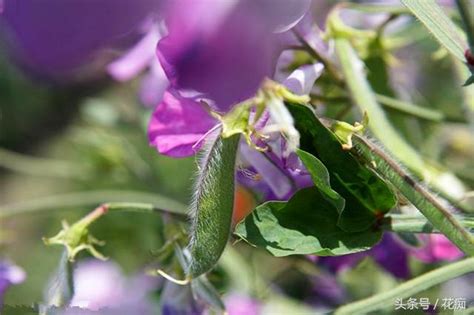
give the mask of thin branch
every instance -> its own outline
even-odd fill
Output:
[[[379,226],[383,230],[399,233],[440,233],[424,216],[416,215],[392,214],[384,217]],[[474,231],[474,216],[456,216],[457,220],[468,230]]]
[[[336,315],[365,314],[388,307],[393,307],[396,299],[401,299],[411,297],[416,294],[434,286],[445,282],[449,280],[474,271],[474,258],[469,258],[445,266],[426,273],[418,277],[401,284],[393,289],[377,294],[368,298],[345,305],[337,309],[334,314]]]
[[[73,208],[93,206],[98,204],[102,204],[106,201],[109,201],[109,207],[122,208],[126,208],[130,211],[137,211],[144,212],[147,208],[147,211],[154,211],[166,213],[178,217],[185,217],[187,207],[179,202],[160,195],[144,192],[113,190],[108,190],[104,191],[87,191],[56,195],[5,205],[0,205],[0,218],[7,218],[19,215],[49,212],[64,210],[66,208]],[[136,201],[141,203],[127,202],[129,201]]]
[[[438,200],[435,196],[423,186],[398,164],[395,160],[376,145],[358,134],[353,134],[353,141],[355,148],[354,153],[363,157],[369,163],[374,162],[376,171],[378,172],[406,197],[432,224],[436,228],[440,231],[459,248],[468,255],[474,255],[474,236],[469,233],[453,214],[449,208]]]

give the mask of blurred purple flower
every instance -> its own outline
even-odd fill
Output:
[[[327,311],[335,306],[340,305],[346,301],[348,297],[347,293],[342,285],[339,284],[337,279],[334,275],[322,273],[322,274],[315,277],[310,278],[312,285],[312,293],[308,299],[308,303],[317,307],[323,308]]]
[[[256,300],[248,296],[237,293],[232,293],[227,295],[224,299],[224,304],[225,302],[227,314],[232,315],[256,315],[260,314],[261,308],[261,304]]]
[[[19,284],[25,280],[26,276],[25,272],[19,267],[9,262],[4,260],[0,260],[0,310],[3,303],[3,298],[6,291],[11,285]]]
[[[411,250],[411,254],[416,258],[422,261],[427,263],[431,263],[439,261],[452,261],[460,258],[464,256],[464,254],[442,234],[429,234],[425,235],[419,235],[420,240],[424,242],[422,247]]]
[[[190,285],[183,286],[175,284],[169,281],[165,281],[164,288],[161,297],[161,313],[164,315],[199,315],[203,314],[205,307],[198,301],[193,297],[193,293]]]
[[[329,270],[333,272],[340,272],[350,268],[357,264],[364,258],[368,256],[372,257],[381,267],[393,275],[399,278],[408,278],[410,274],[408,263],[408,254],[407,247],[402,244],[390,233],[385,233],[381,241],[371,249],[364,252],[334,257],[319,257],[318,263],[328,267]]]
[[[157,279],[143,275],[139,275],[129,278],[125,277],[117,264],[110,262],[106,262],[94,260],[80,262],[74,272],[74,295],[69,306],[88,309],[93,311],[106,308],[120,310],[122,314],[126,314],[125,310],[129,310],[134,314],[154,314],[154,305],[148,297],[148,295],[157,285]]]
[[[160,11],[162,0],[99,0],[95,1],[81,0],[50,0],[46,1],[26,0],[19,1],[13,0],[4,0],[3,13],[0,17],[0,23],[10,55],[14,57],[17,62],[25,68],[41,77],[57,80],[88,77],[93,73],[101,72],[106,64],[120,55],[120,53],[131,47],[145,35],[149,32],[151,22]],[[150,47],[150,52],[145,54],[150,59],[154,49]],[[130,63],[130,67],[143,65]],[[139,62],[137,58],[135,63]]]

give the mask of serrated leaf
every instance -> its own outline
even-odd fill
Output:
[[[299,254],[303,255],[310,254],[325,256],[343,255],[368,250],[380,240],[382,232],[371,229],[359,232],[348,232],[341,229],[337,224],[339,215],[337,211],[331,203],[327,201],[317,189],[313,187],[300,190],[287,202],[267,202],[258,207],[243,221],[236,228],[235,233],[251,244],[265,249],[277,257]]]
[[[234,196],[234,180],[235,164],[239,135],[234,135],[228,138],[218,135],[204,150],[200,165],[199,173],[195,188],[195,196],[191,208],[191,213],[193,217],[191,241],[189,247],[191,255],[191,259],[187,276],[195,278],[209,271],[215,266],[225,247],[230,233]]]
[[[350,232],[365,230],[374,223],[378,214],[385,213],[392,209],[396,203],[396,198],[385,182],[375,173],[360,163],[347,151],[343,149],[335,134],[323,125],[310,108],[304,105],[288,104],[288,108],[295,119],[295,125],[301,135],[300,148],[305,151],[310,153],[319,159],[329,171],[331,187],[345,200],[345,209],[341,212],[338,224],[343,229]]]
[[[467,43],[462,39],[458,32],[457,28],[436,2],[432,0],[402,0],[402,2],[420,21],[438,41],[446,49],[457,58],[463,62],[465,62],[464,53],[467,47]]]
[[[344,208],[345,204],[345,200],[335,191],[331,188],[330,184],[330,180],[329,173],[327,169],[321,161],[311,154],[298,148],[296,152],[310,174],[314,184],[322,194],[325,199],[329,202],[341,213]]]

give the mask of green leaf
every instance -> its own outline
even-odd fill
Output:
[[[467,47],[466,43],[459,34],[457,27],[454,24],[435,1],[431,0],[402,0],[402,2],[420,21],[437,40],[446,49],[457,58],[463,62],[465,62],[464,53]]]
[[[239,135],[234,135],[228,138],[224,138],[219,135],[205,148],[200,162],[199,173],[196,183],[194,199],[191,208],[191,213],[193,217],[190,247],[191,259],[189,269],[187,273],[189,277],[195,278],[211,270],[217,262],[225,247],[230,233],[234,196],[234,183],[235,161],[239,139]]]
[[[470,76],[463,85],[465,87],[466,87],[474,83],[474,74]]]
[[[311,254],[323,256],[333,256],[359,252],[369,249],[380,240],[382,233],[373,229],[366,230],[361,232],[347,232],[338,227],[338,212],[331,203],[326,200],[318,190],[313,187],[298,191],[288,202],[267,202],[258,207],[243,221],[236,228],[235,233],[248,242],[258,247],[264,248],[277,257],[300,254],[302,255]]]
[[[345,204],[345,200],[335,191],[331,188],[330,184],[330,180],[329,173],[327,169],[321,161],[311,154],[300,149],[296,152],[299,157],[309,172],[313,181],[315,185],[322,194],[325,199],[329,202],[341,213],[344,208]]]
[[[392,209],[396,203],[396,198],[385,182],[374,172],[358,162],[356,158],[347,151],[343,149],[335,134],[323,125],[310,108],[304,105],[288,104],[289,109],[295,120],[295,125],[301,135],[300,144],[301,149],[312,154],[322,162],[328,170],[332,189],[338,192],[341,197],[345,199],[345,209],[341,212],[338,224],[343,229],[350,232],[365,230],[375,222],[377,215],[385,213]]]

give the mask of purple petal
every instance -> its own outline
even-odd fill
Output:
[[[199,143],[207,132],[213,128],[217,123],[203,107],[200,103],[190,98],[186,98],[168,91],[164,94],[162,102],[157,107],[152,116],[149,126],[148,132],[150,144],[158,149],[158,151],[162,154],[174,157],[185,157],[194,155],[199,148]]]
[[[407,278],[409,275],[409,271],[407,249],[396,241],[390,233],[385,233],[381,242],[368,251],[336,257],[320,257],[319,262],[328,267],[332,272],[340,272],[356,265],[365,257],[370,256],[383,268],[395,276],[401,278]]]
[[[256,315],[260,314],[261,304],[257,301],[248,296],[237,293],[233,293],[226,296],[224,300],[226,306],[226,310],[229,315]]]
[[[265,77],[272,75],[278,54],[278,43],[270,27],[268,20],[257,10],[255,1],[246,0],[234,1],[210,1],[202,0],[188,1],[184,0],[175,2],[168,19],[169,35],[159,42],[157,51],[159,59],[173,87],[177,89],[189,89],[199,91],[216,102],[218,111],[225,112],[229,110],[233,104],[244,100],[254,95]]]
[[[240,152],[242,156],[257,172],[267,184],[278,199],[283,199],[293,191],[293,187],[291,179],[284,171],[262,152],[259,152],[254,149],[249,147],[245,143],[245,145],[240,146]]]
[[[258,0],[254,1],[261,11],[263,16],[265,16],[268,21],[269,19],[270,27],[276,32],[283,32],[288,30],[295,26],[305,15],[310,7],[312,0],[294,0],[290,1],[286,0]]]
[[[155,106],[162,100],[164,93],[168,87],[169,83],[163,70],[158,60],[155,57],[151,62],[150,72],[142,79],[140,87],[140,99],[144,105],[151,108]]]
[[[7,47],[19,63],[35,73],[45,77],[57,79],[82,74],[89,71],[98,69],[117,56],[117,52],[132,46],[143,34],[142,26],[159,8],[160,0],[98,0],[94,1],[74,0],[50,0],[46,1],[28,0],[5,0],[5,9],[0,18],[0,29],[5,31],[5,35],[8,40]]]
[[[25,272],[19,267],[8,262],[3,260],[4,261],[0,261],[0,308],[3,302],[3,296],[6,290],[12,285],[18,284],[24,281],[26,276]]]
[[[93,310],[98,310],[103,308],[120,309],[131,309],[140,314],[153,314],[153,304],[148,299],[148,294],[157,287],[157,279],[142,274],[129,278],[125,277],[119,265],[110,261],[106,262],[95,260],[87,260],[79,263],[74,272],[74,295],[70,305]]]
[[[160,36],[158,29],[154,26],[137,44],[124,55],[107,66],[108,73],[117,81],[126,81],[131,79],[137,75],[147,67],[155,57],[155,48]]]
[[[430,263],[434,262],[443,261],[452,261],[461,258],[463,255],[463,253],[443,235],[439,234],[432,234],[428,235],[421,235],[419,238],[426,242],[422,248],[412,249],[412,253],[414,257],[424,262]]]
[[[284,85],[294,93],[300,95],[305,95],[310,93],[315,81],[319,78],[323,71],[325,67],[320,63],[316,63],[311,65],[304,65],[293,71],[283,83]]]

